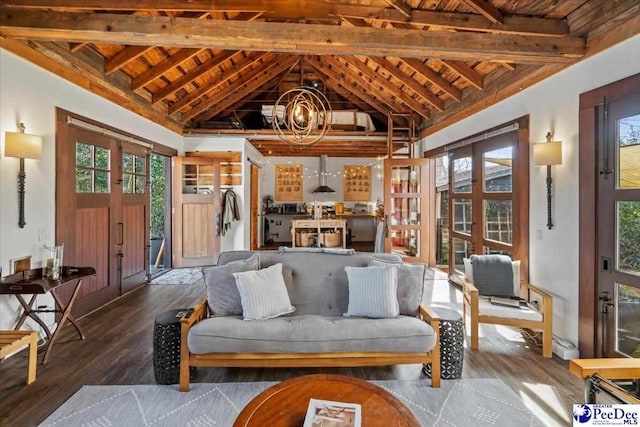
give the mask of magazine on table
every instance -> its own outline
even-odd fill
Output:
[[[361,405],[352,403],[339,402],[315,399],[310,400],[303,427],[361,427]]]

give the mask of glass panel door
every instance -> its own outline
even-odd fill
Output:
[[[457,271],[462,274],[464,270],[463,259],[469,257],[474,251],[473,241],[474,223],[473,216],[474,212],[472,197],[474,168],[471,147],[467,147],[456,151],[451,157],[450,180],[450,215],[449,222],[452,238],[450,248],[450,272]]]
[[[617,356],[640,357],[640,99],[629,98],[609,105],[607,117],[604,121],[604,134],[600,141],[601,151],[600,163],[603,169],[598,181],[598,228],[599,258],[598,289],[601,302],[599,317],[599,345],[597,350],[601,356]]]
[[[419,261],[428,263],[427,248],[427,232],[428,205],[426,196],[429,165],[427,159],[394,159],[385,161],[385,215],[386,227],[385,252],[397,253],[408,261]]]

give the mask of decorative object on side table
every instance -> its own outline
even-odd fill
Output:
[[[445,308],[432,307],[433,311],[440,316],[440,331],[441,349],[440,353],[441,359],[441,379],[460,379],[462,375],[463,362],[464,356],[464,323],[461,315],[457,311]],[[424,364],[423,371],[427,376],[431,377],[431,364]]]
[[[60,278],[61,271],[61,267],[63,262],[63,245],[49,247],[45,245],[43,247],[43,258],[45,261],[45,265],[43,269],[43,277],[48,279],[57,280]]]
[[[154,323],[153,346],[153,363],[155,380],[159,384],[175,384],[179,382],[180,360],[181,332],[181,319],[189,314],[189,309],[175,309],[163,313],[157,316]],[[195,372],[195,368],[191,367],[191,377]]]

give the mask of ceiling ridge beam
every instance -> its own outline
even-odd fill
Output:
[[[491,22],[495,24],[504,24],[504,19],[502,13],[489,2],[485,0],[460,0],[472,9],[482,15]]]
[[[222,52],[212,57],[198,66],[190,70],[185,74],[158,91],[152,97],[152,103],[155,104],[165,99],[174,93],[195,80],[204,74],[222,65],[237,54],[242,53],[242,51],[222,51]]]
[[[580,38],[449,32],[378,28],[355,28],[314,24],[205,20],[176,17],[54,12],[37,10],[23,10],[19,13],[3,6],[0,10],[0,36],[38,39],[154,46],[161,44],[165,47],[226,49],[231,50],[258,50],[285,53],[299,53],[376,56],[423,57],[465,60],[491,60],[527,63],[569,63],[585,54],[585,41]]]
[[[199,115],[199,120],[206,120],[215,116],[242,97],[247,92],[251,92],[264,85],[268,81],[273,79],[300,60],[300,56],[291,56],[283,61],[281,57],[274,58],[271,62],[267,64],[257,73],[250,76],[246,81],[236,82],[221,91],[221,93],[214,94],[197,107],[187,112],[183,119],[183,123]]]
[[[252,53],[243,58],[220,75],[215,77],[197,89],[181,98],[169,107],[170,114],[181,111],[189,107],[190,104],[200,98],[208,94],[221,85],[222,85],[255,63],[263,59],[269,53],[261,52],[256,53]]]

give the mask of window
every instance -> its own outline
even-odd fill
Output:
[[[128,194],[144,194],[146,185],[146,161],[145,157],[135,155],[128,153],[123,153],[122,165],[123,171],[123,193]]]
[[[110,149],[78,141],[76,141],[76,193],[110,193]]]

